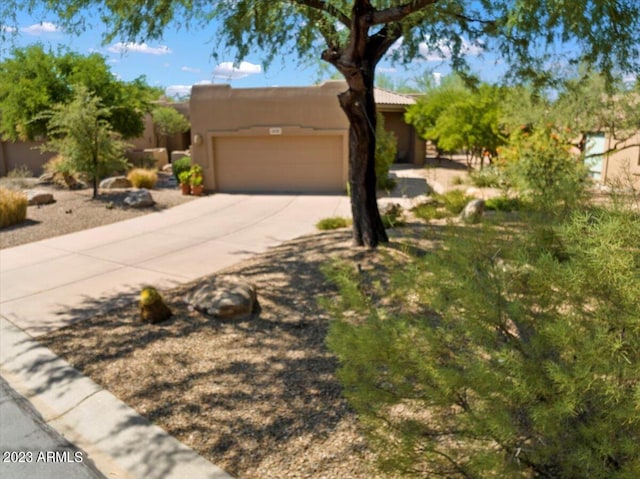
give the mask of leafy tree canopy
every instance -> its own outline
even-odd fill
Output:
[[[220,46],[236,48],[238,60],[259,48],[265,52],[264,60],[267,65],[276,55],[296,53],[301,57],[316,55],[321,46],[342,47],[346,45],[352,25],[354,5],[371,11],[370,22],[372,31],[404,39],[392,55],[398,60],[409,61],[417,56],[421,43],[452,58],[455,67],[464,67],[464,56],[469,44],[481,44],[486,50],[498,52],[510,61],[516,74],[548,71],[544,64],[553,57],[553,45],[564,44],[571,47],[569,61],[585,61],[603,71],[638,71],[640,52],[640,19],[638,3],[634,0],[586,0],[578,2],[551,0],[536,2],[497,0],[365,0],[284,0],[276,1],[244,0],[213,2],[195,2],[184,0],[143,1],[115,0],[6,0],[0,7],[0,14],[9,22],[20,9],[32,12],[43,6],[56,15],[67,29],[80,32],[88,27],[89,10],[96,11],[108,26],[107,41],[117,37],[134,41],[161,37],[166,27],[172,23],[185,28],[211,28],[212,18],[220,19]]]
[[[102,103],[111,109],[110,123],[114,130],[126,138],[138,137],[143,131],[142,114],[150,109],[150,101],[159,95],[159,91],[147,85],[145,79],[141,76],[129,84],[118,80],[111,72],[103,57],[97,53],[86,56],[60,49],[57,53],[46,51],[42,45],[37,44],[22,48],[17,48],[12,51],[11,57],[0,63],[0,133],[4,138],[12,140],[24,140],[47,135],[47,119],[40,114],[57,104],[69,102],[73,98],[74,92],[73,85],[82,85],[101,98]]]
[[[414,125],[423,138],[434,141],[440,151],[466,151],[468,162],[481,155],[484,149],[495,155],[498,147],[504,143],[505,138],[500,129],[500,105],[503,91],[499,88],[485,83],[471,89],[456,75],[444,78],[441,86],[432,88],[412,106],[407,110],[406,117],[407,121]]]

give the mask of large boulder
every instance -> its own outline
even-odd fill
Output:
[[[468,223],[478,223],[483,215],[485,203],[483,199],[476,199],[471,201],[466,205],[461,214],[460,217],[462,220]]]
[[[117,176],[113,177],[109,177],[101,181],[99,185],[100,189],[123,189],[132,187],[131,181],[124,176]]]
[[[138,189],[129,192],[123,201],[125,205],[134,208],[141,208],[153,206],[155,203],[151,194],[148,190],[144,189]]]
[[[33,190],[29,190],[25,191],[26,197],[27,195],[28,205],[32,206],[33,205],[41,205],[55,202],[53,194],[45,191],[35,189]]]
[[[255,286],[236,276],[219,276],[204,284],[185,298],[188,305],[194,309],[206,315],[224,319],[244,319],[256,312],[258,308],[257,293]]]

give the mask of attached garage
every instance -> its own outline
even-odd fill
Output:
[[[316,135],[222,136],[212,137],[213,167],[216,190],[222,192],[304,192],[331,193],[343,191],[345,187],[343,156],[343,135],[324,134]]]
[[[192,141],[191,151],[192,160],[203,167],[205,188],[210,191],[229,192],[292,193],[344,193],[346,189],[348,166],[348,123],[336,96],[346,88],[344,82],[327,82],[317,86],[232,89],[229,85],[197,85],[193,87],[190,102]]]

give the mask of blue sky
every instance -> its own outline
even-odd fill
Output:
[[[166,88],[169,95],[187,95],[191,85],[202,83],[229,83],[235,87],[290,86],[302,86],[316,83],[334,73],[331,66],[321,74],[317,65],[300,65],[296,57],[277,58],[265,72],[261,65],[262,59],[259,53],[249,57],[239,65],[233,66],[233,52],[218,52],[219,62],[211,58],[215,44],[210,40],[214,29],[199,32],[167,29],[162,40],[135,44],[125,44],[116,40],[106,45],[102,44],[103,26],[98,25],[79,36],[66,34],[57,26],[54,18],[40,17],[19,14],[13,42],[18,47],[40,42],[46,46],[64,45],[81,54],[97,52],[105,57],[114,74],[127,82],[141,75],[145,75],[149,84]],[[406,66],[394,65],[384,61],[379,64],[377,72],[384,74],[396,83],[422,75],[428,68],[437,76],[446,75],[450,70],[444,60],[423,49],[424,57]],[[497,68],[495,60],[479,58],[480,49],[469,44],[468,54],[476,70],[484,73],[483,77],[488,80],[495,80]],[[5,56],[8,51],[4,47],[0,55]]]

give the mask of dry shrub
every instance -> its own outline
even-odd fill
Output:
[[[152,169],[134,168],[128,173],[127,177],[134,187],[139,188],[153,189],[157,182],[158,178],[156,170]]]
[[[45,172],[53,175],[53,183],[62,187],[72,189],[78,184],[75,171],[71,167],[68,161],[61,155],[56,155],[46,162],[43,166]]]
[[[28,202],[27,197],[22,193],[4,188],[0,188],[0,228],[20,223],[25,221],[26,217]]]

